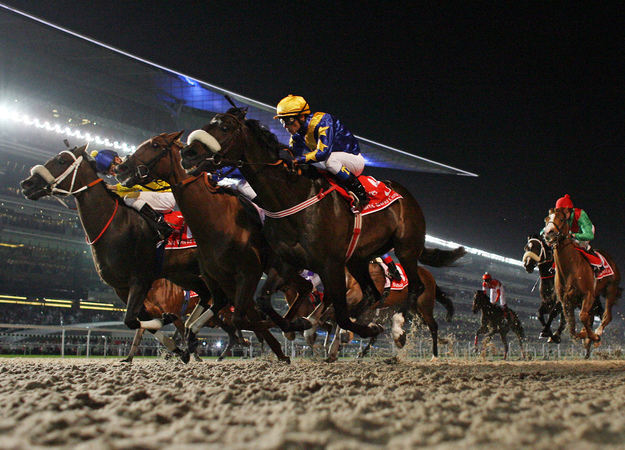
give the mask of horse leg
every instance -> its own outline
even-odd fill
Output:
[[[368,353],[370,349],[375,343],[377,341],[377,337],[371,337],[365,347],[358,353],[357,357],[360,358],[364,358]]]
[[[418,300],[417,310],[423,320],[429,329],[432,339],[432,361],[438,360],[438,325],[434,317],[434,305],[435,299],[433,295],[428,295],[428,289],[426,285],[426,290]]]
[[[340,340],[340,329],[337,324],[334,328],[334,336],[330,345],[328,348],[328,356],[325,362],[334,362],[338,360],[338,355]],[[329,337],[329,333],[327,336]]]
[[[142,328],[139,318],[140,314],[145,311],[144,302],[153,280],[135,280],[131,283],[131,287],[128,291],[127,303],[126,301],[127,306],[124,318],[124,324],[132,330]]]
[[[270,267],[267,271],[267,278],[261,290],[260,296],[256,298],[256,303],[262,312],[266,314],[272,322],[280,328],[282,332],[301,331],[308,329],[313,325],[305,318],[301,317],[291,320],[281,316],[271,305],[271,297],[280,287],[285,285],[285,280],[278,272],[278,268],[274,267]],[[285,262],[278,266],[283,271],[287,271],[291,273],[290,279],[299,285],[302,285],[295,277],[308,284],[312,291],[312,285],[301,277],[294,269],[289,270],[290,266],[285,266]],[[306,292],[306,289],[299,287],[298,291]],[[277,260],[274,264],[278,265]],[[254,291],[257,289],[254,285]]]
[[[392,315],[391,322],[391,333],[396,347],[400,349],[404,347],[406,343],[406,334],[404,329],[405,321],[405,316],[403,311],[399,311]]]
[[[504,353],[503,360],[507,360],[508,350],[508,342],[506,337],[507,331],[507,329],[505,332],[501,332],[499,333],[504,346]]]
[[[478,350],[478,346],[479,338],[480,334],[483,334],[487,332],[487,327],[483,325],[477,330],[477,331],[475,335],[473,352],[477,352]]]
[[[383,332],[383,328],[377,324],[363,325],[352,321],[349,314],[346,295],[346,285],[344,271],[345,268],[333,261],[325,265],[323,274],[319,274],[324,287],[324,293],[332,303],[336,321],[339,327],[353,332],[362,337],[368,337],[375,336]]]
[[[585,338],[589,339],[593,341],[599,341],[600,337],[593,332],[592,325],[592,320],[594,317],[591,318],[590,311],[593,305],[595,300],[594,296],[592,292],[587,292],[584,297],[581,310],[579,315],[580,321],[583,325],[583,329],[577,336],[580,338]]]
[[[133,339],[129,353],[126,358],[120,362],[125,362],[132,363],[133,359],[136,355],[138,351],[139,345],[146,330],[141,328],[135,330],[135,335]]]
[[[618,286],[614,282],[607,287],[607,291],[605,307],[601,323],[596,332],[597,335],[601,336],[604,332],[605,328],[612,320],[612,309],[616,301],[620,294]]]

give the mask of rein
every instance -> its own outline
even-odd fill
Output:
[[[106,230],[107,230],[116,214],[119,206],[119,200],[115,198],[116,205],[112,215],[104,227],[99,234],[94,240],[90,242],[87,235],[86,237],[85,235],[85,239],[88,245],[94,245],[102,236]]]

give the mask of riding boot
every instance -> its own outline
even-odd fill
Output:
[[[399,282],[401,282],[402,278],[400,273],[395,263],[391,261],[391,262],[387,264],[388,272],[388,273],[392,280]]]
[[[356,197],[356,207],[363,208],[369,203],[369,198],[365,189],[361,183],[356,176],[350,173],[347,179],[341,181],[343,186],[348,192]]]
[[[174,230],[165,220],[162,214],[157,212],[149,205],[146,203],[140,208],[139,212],[147,221],[149,225],[157,235],[159,241],[161,240],[165,240],[171,235]]]

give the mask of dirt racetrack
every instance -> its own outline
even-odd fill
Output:
[[[289,366],[270,360],[230,360],[219,364],[213,360],[185,365],[175,361],[137,360],[131,367],[110,360],[84,359],[35,359],[9,358],[0,360],[0,449],[15,449],[44,447],[98,449],[244,449],[319,448],[342,449],[406,449],[420,446],[455,449],[460,448],[622,448],[625,444],[625,361],[497,362],[446,360],[438,363],[403,361],[394,364],[374,359],[327,364],[319,361],[296,360]]]

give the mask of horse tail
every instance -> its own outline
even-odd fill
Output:
[[[424,248],[419,260],[420,263],[431,267],[447,267],[451,266],[460,258],[466,254],[466,251],[464,247],[459,247],[453,250],[445,250],[434,248]]]
[[[450,323],[454,315],[455,309],[453,303],[450,298],[448,298],[444,292],[436,285],[436,290],[435,297],[436,301],[443,305],[447,311],[445,320]]]

